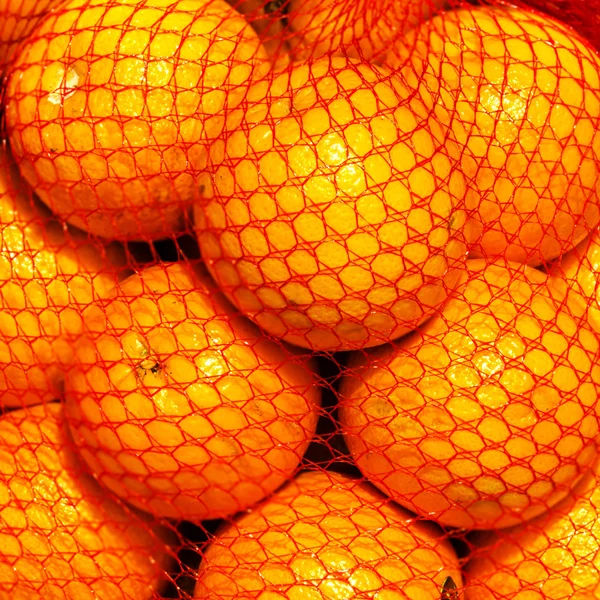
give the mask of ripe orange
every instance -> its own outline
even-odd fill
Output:
[[[304,472],[255,508],[224,527],[204,553],[194,597],[199,599],[290,600],[340,600],[354,598],[379,600],[438,599],[445,579],[450,576],[458,587],[462,586],[459,563],[450,543],[435,525],[417,520],[407,512],[387,500],[371,486],[349,477],[325,472]]]
[[[534,265],[554,259],[581,241],[600,220],[600,131],[600,58],[588,44],[570,29],[550,18],[539,16],[527,10],[504,7],[470,7],[438,16],[408,35],[388,56],[389,63],[396,67],[406,64],[405,69],[430,84],[435,79],[439,88],[438,105],[451,119],[455,135],[479,164],[474,184],[483,196],[474,218],[479,239],[472,256],[498,257]]]
[[[336,53],[366,60],[381,58],[389,48],[400,40],[403,34],[422,23],[444,4],[442,0],[352,0],[290,0],[287,15],[289,27],[293,33],[290,40],[294,58],[298,60],[321,57],[329,54]]]
[[[206,148],[221,134],[225,126],[225,110],[237,106],[245,96],[245,85],[267,67],[265,49],[243,17],[221,0],[71,0],[60,6],[62,10],[49,13],[22,47],[12,67],[7,90],[6,120],[10,139],[22,173],[46,204],[62,219],[95,234],[111,238],[152,239],[169,235],[182,227],[188,202],[197,195],[196,175],[206,167]]]
[[[254,87],[255,103],[244,114],[242,127],[228,136],[225,145],[214,148],[214,190],[205,192],[206,199],[196,205],[195,218],[200,248],[209,270],[227,296],[266,331],[295,345],[316,350],[342,350],[376,345],[403,335],[431,316],[444,301],[465,262],[465,179],[457,165],[458,149],[446,140],[445,131],[435,120],[426,100],[419,98],[388,70],[336,56],[300,65],[273,77],[268,85]]]
[[[473,539],[472,557],[466,566],[466,600],[494,600],[498,598],[508,598],[516,600],[591,600],[600,596],[600,483],[598,473],[587,475],[571,496],[549,512],[528,524],[500,532],[480,532]]]
[[[254,325],[235,315],[206,278],[194,273],[187,263],[153,266],[124,281],[109,300],[97,303],[96,312],[86,321],[89,331],[77,346],[74,367],[68,372],[66,384],[67,410],[72,433],[86,462],[102,483],[135,506],[157,515],[197,521],[225,516],[247,508],[274,490],[294,473],[315,431],[318,418],[320,394],[308,360],[266,340]]]
[[[0,72],[4,72],[5,68],[8,66],[17,46],[28,37],[40,19],[53,5],[57,5],[61,0],[0,0],[0,13],[3,17],[0,21]]]
[[[68,339],[80,332],[82,325],[82,314],[95,298],[106,296],[117,281],[118,270],[124,259],[121,249],[115,246],[102,249],[80,233],[64,227],[49,216],[47,209],[24,188],[18,177],[15,166],[5,150],[0,149],[0,406],[19,406],[57,399],[61,394],[64,369],[69,362],[72,354]]]
[[[57,403],[11,412],[0,417],[0,520],[2,527],[0,534],[0,600],[149,600],[158,589],[169,562],[166,534],[109,498],[106,493],[84,469],[66,429],[61,406]]]
[[[585,318],[585,300],[573,291],[568,295],[551,283],[546,275],[527,266],[513,263],[488,264],[480,259],[467,260],[469,276],[439,313],[417,332],[396,345],[355,356],[341,385],[340,420],[347,444],[363,474],[401,505],[448,526],[470,528],[504,528],[537,516],[562,499],[592,463],[598,451],[594,443],[599,430],[597,400],[600,382],[599,337]]]

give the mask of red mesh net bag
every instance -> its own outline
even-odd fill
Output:
[[[599,27],[595,2],[446,2],[439,0],[58,0],[52,2],[0,1],[1,138],[0,159],[0,600],[497,600],[586,600],[600,596],[599,463],[600,321],[600,84]]]

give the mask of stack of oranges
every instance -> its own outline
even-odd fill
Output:
[[[584,599],[600,596],[600,456],[600,233],[600,58],[590,42],[559,20],[532,9],[501,4],[451,6],[440,0],[46,0],[36,4],[23,0],[0,7],[0,67],[3,71],[3,145],[0,151],[0,569],[0,600],[100,600],[190,597],[173,575],[177,567],[192,574],[191,597],[218,600]],[[217,521],[196,565],[182,565],[186,528]],[[326,418],[333,419],[344,460],[311,460]],[[193,236],[199,255],[184,253],[178,239]],[[177,261],[155,251],[172,239]],[[149,261],[135,259],[141,247],[154,249]]]

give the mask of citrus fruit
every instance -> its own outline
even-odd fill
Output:
[[[4,71],[19,43],[27,38],[39,20],[53,5],[57,5],[62,0],[1,0],[0,5],[0,13],[2,17],[0,24],[0,71]]]
[[[0,417],[0,583],[0,600],[141,600],[154,598],[169,563],[168,538],[163,530],[159,529],[108,497],[106,493],[84,469],[66,429],[62,407],[56,403],[9,412]]]
[[[600,481],[597,473],[589,473],[571,495],[552,510],[528,524],[499,532],[479,532],[472,540],[472,557],[466,565],[465,588],[467,600],[490,600],[498,598],[510,598],[514,600],[590,600],[600,595]]]
[[[220,135],[225,125],[225,107],[235,107],[243,99],[247,82],[267,67],[265,50],[244,18],[222,0],[70,0],[44,18],[21,49],[13,64],[6,97],[6,121],[12,147],[24,177],[54,213],[70,223],[97,235],[117,239],[154,239],[172,234],[183,226],[186,205],[197,195],[196,176],[206,164],[206,147]]]
[[[199,599],[296,600],[339,600],[353,598],[380,600],[440,599],[440,589],[448,576],[458,587],[462,586],[459,563],[450,542],[435,525],[417,520],[405,510],[389,502],[372,486],[350,477],[322,471],[303,473],[254,509],[228,524],[218,533],[203,555],[194,597]]]
[[[64,227],[49,215],[47,210],[20,181],[14,163],[4,149],[0,149],[0,406],[19,406],[57,399],[61,394],[63,374],[72,354],[68,338],[79,333],[82,326],[82,314],[94,299],[107,294],[117,281],[119,270],[125,260],[121,249],[114,245],[104,248],[88,239],[82,233]]]
[[[467,260],[468,276],[441,311],[416,333],[396,344],[354,357],[341,384],[340,423],[349,448],[363,474],[401,505],[448,526],[481,529],[503,528],[531,519],[562,499],[588,469],[598,452],[594,442],[598,432],[597,395],[600,382],[597,333],[587,321],[585,300],[575,293],[560,293],[545,274],[524,265],[506,262],[488,264],[482,259]]]
[[[286,16],[291,32],[290,42],[295,60],[305,60],[309,58],[318,58],[328,54],[337,53],[369,61],[380,58],[410,29],[419,25],[444,4],[443,0],[379,0],[375,2],[367,0],[289,0]]]
[[[437,79],[439,83],[439,107],[451,118],[454,134],[479,164],[474,183],[483,198],[474,216],[477,238],[471,256],[501,257],[535,266],[554,259],[581,241],[600,220],[599,198],[600,118],[600,59],[592,48],[572,30],[548,17],[540,16],[527,10],[504,7],[470,7],[437,16],[409,34],[387,57],[390,65],[414,72],[428,82]]]
[[[243,126],[228,136],[221,155],[214,151],[213,187],[195,207],[195,220],[201,252],[214,279],[235,305],[269,333],[301,347],[327,351],[374,346],[409,332],[432,314],[443,303],[466,259],[465,226],[465,178],[456,166],[458,150],[446,138],[444,130],[434,119],[426,101],[418,97],[387,69],[336,56],[299,65],[276,76],[256,94],[253,104],[244,114]]]
[[[195,273],[186,262],[152,266],[124,281],[109,300],[98,303],[96,312],[86,321],[89,331],[77,346],[74,365],[67,375],[66,394],[69,425],[84,459],[102,483],[135,506],[160,516],[198,521],[225,516],[254,504],[283,483],[296,469],[317,427],[320,393],[308,359],[288,353],[284,348],[266,340],[254,325],[237,316],[203,275]]]

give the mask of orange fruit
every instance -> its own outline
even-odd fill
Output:
[[[342,57],[326,58],[289,69],[253,90],[253,104],[244,114],[243,125],[214,150],[214,186],[196,206],[195,219],[201,252],[214,279],[235,305],[269,333],[301,347],[329,351],[373,346],[403,335],[431,316],[445,300],[465,261],[465,178],[456,166],[458,149],[448,142],[427,104],[388,70]]]
[[[77,346],[75,360],[66,380],[67,409],[71,430],[84,459],[101,483],[135,506],[156,515],[197,521],[230,515],[255,503],[282,484],[296,469],[317,427],[320,393],[308,359],[290,354],[282,347],[266,340],[252,324],[236,316],[209,281],[183,262],[151,267],[125,280],[108,300],[97,303],[96,311],[86,322],[89,331]]]
[[[488,264],[480,259],[467,260],[468,277],[439,313],[411,336],[402,341],[353,358],[340,388],[340,424],[349,448],[362,472],[377,486],[402,505],[447,526],[478,529],[507,527],[535,517],[562,499],[590,466],[598,451],[594,443],[599,430],[597,400],[600,377],[598,334],[585,318],[585,300],[574,292],[567,294],[542,273],[524,265],[506,262]]]
[[[567,499],[547,513],[528,524],[499,532],[479,532],[472,540],[472,557],[466,565],[466,583],[465,588],[467,600],[492,600],[498,598],[517,600],[590,600],[600,595],[600,481],[597,473],[590,473]]]
[[[0,406],[19,406],[50,401],[59,397],[62,389],[63,373],[72,355],[69,338],[78,334],[82,327],[82,314],[95,298],[106,295],[117,282],[119,269],[123,264],[123,250],[116,246],[104,248],[94,243],[81,233],[65,227],[50,217],[46,208],[21,184],[14,164],[4,149],[0,150]]]
[[[215,537],[204,553],[194,597],[199,599],[290,600],[340,600],[352,598],[380,600],[439,599],[441,587],[449,576],[459,588],[462,584],[458,559],[447,538],[435,525],[420,521],[382,496],[370,485],[350,477],[326,472],[304,472],[255,508],[225,526]]]
[[[186,206],[197,194],[196,174],[205,168],[207,146],[220,136],[225,126],[225,108],[235,107],[243,100],[247,83],[267,67],[265,50],[247,22],[223,0],[71,0],[62,5],[60,11],[49,12],[22,47],[13,64],[6,97],[6,120],[11,143],[22,173],[43,200],[61,219],[103,237],[129,239],[154,239],[172,234],[183,227]]]
[[[419,25],[446,3],[442,0],[356,0],[290,0],[286,15],[292,34],[290,42],[295,60],[303,60],[338,53],[368,61],[380,58],[409,30]]]
[[[2,17],[0,24],[0,73],[8,66],[17,46],[28,37],[40,19],[51,7],[59,4],[61,0],[1,0],[0,5],[0,13]]]
[[[62,407],[56,403],[5,413],[0,421],[0,600],[141,600],[154,598],[170,561],[166,533],[113,500],[84,469],[66,429]]]
[[[473,182],[483,197],[474,217],[478,241],[473,250],[473,256],[498,257],[534,265],[552,260],[580,242],[600,220],[600,183],[598,162],[600,155],[600,58],[590,46],[570,29],[554,20],[525,10],[507,7],[471,7],[439,15],[409,34],[388,56],[389,65],[415,73],[429,85],[437,79],[439,107],[451,119],[455,136],[479,165]]]

